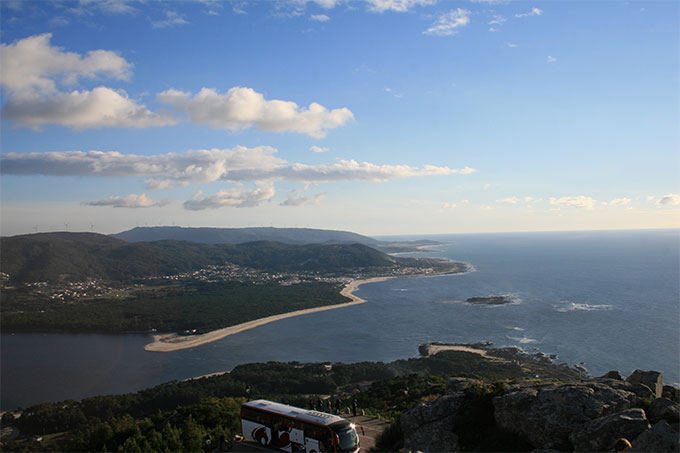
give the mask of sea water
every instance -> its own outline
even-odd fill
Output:
[[[146,353],[142,347],[152,339],[147,335],[1,334],[1,409],[8,409],[48,401],[134,391],[164,382],[227,370],[239,364],[272,360],[310,362],[388,361],[416,356],[418,344],[430,341],[471,343],[490,341],[499,346],[517,346],[530,353],[539,352],[557,355],[557,362],[584,365],[593,377],[615,369],[627,374],[637,368],[662,371],[666,383],[680,383],[680,230],[646,231],[566,232],[429,236],[425,238],[447,243],[411,256],[437,257],[470,263],[474,271],[465,274],[414,278],[399,278],[361,286],[355,293],[368,301],[363,304],[282,320],[194,348],[168,353]],[[507,305],[488,306],[460,303],[468,298],[501,295],[512,301]]]

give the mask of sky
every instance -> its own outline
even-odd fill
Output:
[[[49,231],[119,232],[138,226],[242,227],[251,226],[300,227],[347,230],[369,235],[660,228],[680,228],[680,3],[673,1],[577,1],[311,0],[249,1],[3,0],[0,4],[0,190],[0,234],[4,236]]]

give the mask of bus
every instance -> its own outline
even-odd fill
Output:
[[[359,449],[359,439],[353,423],[341,417],[313,410],[307,410],[266,400],[256,400],[241,404],[241,419],[243,438],[257,442],[261,445],[287,452],[323,453],[338,452],[357,453]]]

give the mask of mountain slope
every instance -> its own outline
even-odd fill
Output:
[[[136,278],[176,274],[204,268],[211,264],[220,265],[227,262],[271,272],[311,272],[336,273],[357,268],[393,267],[398,260],[362,244],[323,244],[294,245],[268,241],[261,241],[235,245],[225,244],[204,244],[172,240],[131,243],[107,236],[93,233],[70,233],[62,232],[34,234],[0,238],[0,269],[10,275],[13,282],[56,281],[64,279],[76,281],[94,278],[109,280],[124,280]]]
[[[236,228],[192,228],[165,226],[160,227],[138,227],[112,235],[113,237],[130,242],[146,242],[162,240],[177,240],[208,244],[236,244],[257,241],[273,241],[292,244],[351,243],[357,243],[374,246],[379,242],[369,237],[346,231],[325,230],[304,228],[284,228],[262,227]]]

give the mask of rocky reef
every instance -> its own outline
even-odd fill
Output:
[[[637,370],[625,379],[616,370],[597,378],[587,378],[566,382],[523,381],[514,383],[486,382],[464,378],[449,378],[446,394],[434,401],[422,403],[401,415],[401,424],[404,440],[404,450],[416,452],[467,451],[484,448],[485,437],[496,439],[495,448],[503,450],[572,451],[584,452],[611,451],[616,439],[627,438],[636,452],[680,452],[680,397],[678,389],[664,385],[659,372]]]

